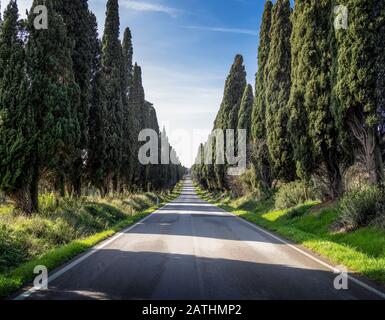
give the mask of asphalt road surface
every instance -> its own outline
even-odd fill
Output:
[[[181,196],[143,221],[51,273],[48,290],[23,293],[18,299],[52,299],[56,300],[103,299],[222,299],[378,299],[382,297],[373,291],[373,285],[365,280],[359,283],[349,279],[349,290],[335,290],[334,281],[337,275],[325,264],[317,258],[275,236],[199,199],[195,192],[190,180],[187,180]]]

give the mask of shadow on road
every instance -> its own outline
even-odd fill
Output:
[[[117,250],[102,250],[83,263],[82,267],[76,267],[65,274],[50,285],[50,290],[37,293],[32,297],[36,299],[69,299],[73,300],[90,299],[279,299],[371,299],[376,298],[368,292],[350,284],[350,290],[336,290],[332,284],[336,276],[331,272],[303,269],[283,265],[265,264],[225,259],[218,259],[188,255],[153,252],[129,252]]]

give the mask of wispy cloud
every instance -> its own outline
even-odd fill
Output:
[[[152,12],[157,12],[166,14],[171,16],[172,17],[176,17],[180,12],[180,10],[162,5],[163,4],[155,3],[145,2],[137,0],[124,0],[122,1],[121,2],[121,6],[125,7],[125,8],[137,11]]]
[[[229,33],[242,34],[254,36],[258,36],[258,32],[253,30],[248,29],[232,28],[213,27],[205,26],[184,26],[185,28],[197,30],[209,31],[214,32]]]

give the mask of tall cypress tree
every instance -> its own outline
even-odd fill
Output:
[[[273,8],[270,35],[270,48],[265,70],[265,95],[266,101],[260,103],[266,105],[266,134],[271,163],[275,177],[290,181],[295,178],[294,166],[291,143],[288,134],[288,113],[287,104],[290,96],[291,80],[291,50],[290,39],[292,27],[291,22],[291,9],[289,0],[277,0]]]
[[[385,42],[384,26],[385,16],[383,1],[379,0],[359,1],[345,0],[338,3],[348,8],[348,30],[335,30],[337,41],[337,54],[338,60],[336,78],[336,95],[338,103],[335,109],[342,143],[348,152],[352,152],[352,144],[354,153],[359,155],[360,159],[364,161],[371,184],[379,184],[384,181],[383,162],[380,146],[380,141],[384,133],[384,117],[385,87],[384,82],[385,66],[384,62]]]
[[[272,11],[273,5],[271,1],[266,1],[264,9],[260,31],[260,40],[258,52],[258,70],[256,75],[255,96],[252,114],[251,141],[249,141],[251,154],[251,160],[257,174],[257,178],[265,190],[271,189],[272,183],[272,176],[269,153],[266,138],[266,67],[270,50],[270,34],[272,15]]]
[[[241,102],[244,91],[247,84],[246,79],[246,73],[245,68],[243,64],[243,57],[240,55],[236,55],[232,66],[229,74],[226,81],[225,86],[223,98],[221,105],[214,124],[214,129],[236,129],[238,121],[238,115]]]
[[[77,114],[78,106],[78,94],[79,88],[75,81],[72,65],[71,55],[72,51],[72,41],[67,36],[66,28],[62,18],[54,9],[52,0],[46,0],[45,4],[49,13],[49,28],[44,30],[36,30],[34,26],[35,15],[32,9],[41,2],[34,1],[28,19],[28,26],[29,38],[27,46],[27,70],[30,83],[28,100],[35,113],[35,120],[37,131],[35,151],[36,159],[31,190],[34,211],[38,209],[38,184],[42,168],[50,170],[58,177],[60,172],[65,172],[72,163],[72,157],[75,149],[79,142],[80,130]]]
[[[134,114],[129,99],[130,92],[132,87],[133,67],[133,49],[131,32],[129,28],[125,28],[122,46],[122,78],[121,82],[122,86],[123,118],[122,156],[122,170],[121,174],[125,185],[129,187],[132,181],[133,171],[135,158],[133,146],[137,143],[137,138],[132,131],[134,124]]]
[[[108,190],[107,177],[108,177],[107,166],[108,157],[107,150],[107,123],[109,116],[107,111],[106,88],[106,79],[102,67],[101,58],[102,54],[101,43],[98,37],[96,18],[92,13],[91,18],[93,29],[92,27],[93,32],[90,36],[92,45],[93,56],[92,63],[92,80],[91,85],[92,89],[90,107],[90,114],[88,124],[88,135],[89,133],[88,144],[87,169],[89,178],[92,184],[100,190],[102,196],[105,196]]]
[[[332,66],[330,42],[331,22],[329,14],[332,8],[331,1],[314,1],[305,2],[297,1],[294,10],[292,44],[292,90],[289,105],[291,113],[290,127],[298,175],[307,181],[313,173],[325,175],[327,179],[330,192],[329,196],[333,199],[341,193],[341,175],[339,166],[341,155],[338,149],[338,135],[331,108],[332,94]]]
[[[118,0],[108,0],[102,49],[103,53],[102,61],[106,82],[106,90],[107,108],[109,116],[107,122],[107,129],[106,135],[108,160],[106,164],[107,168],[109,184],[115,190],[119,189],[120,176],[122,160],[122,146],[123,124],[123,108],[121,80],[122,58],[122,52],[121,43],[119,39],[119,32],[120,25]]]
[[[126,28],[124,32],[123,43],[122,42],[123,60],[123,65],[124,77],[125,93],[128,97],[129,95],[130,89],[132,85],[133,73],[133,50],[132,37],[131,32],[129,28]]]
[[[15,0],[11,0],[6,9],[4,15],[4,19],[0,33],[0,160],[0,190],[4,191],[15,203],[16,207],[28,214],[32,212],[32,206],[30,190],[34,159],[34,139],[35,135],[34,116],[33,110],[28,103],[27,98],[27,84],[25,74],[25,57],[24,46],[20,38],[21,25],[20,24],[17,4]]]
[[[68,38],[72,41],[73,49],[71,54],[75,79],[80,89],[79,94],[80,102],[76,111],[80,127],[80,134],[79,145],[76,146],[76,152],[74,155],[73,164],[70,169],[70,177],[72,188],[76,195],[80,195],[81,191],[81,181],[83,169],[83,156],[88,145],[88,122],[91,96],[92,64],[92,38],[93,26],[92,17],[88,7],[88,0],[56,0],[54,3],[55,9],[62,17],[66,26]]]
[[[157,190],[161,189],[162,185],[162,181],[160,181],[160,172],[161,174],[160,166],[156,164],[152,164],[154,165],[148,165],[146,178],[151,185],[151,187]],[[157,116],[156,111],[152,104],[148,102],[147,101],[149,111],[148,122],[148,128],[149,128],[153,129],[157,134],[159,138],[160,132]],[[160,142],[158,139],[158,152],[160,152]]]
[[[240,54],[236,56],[225,84],[224,94],[220,109],[217,115],[214,125],[214,129],[222,129],[225,133],[227,129],[237,129],[238,123],[238,116],[243,95],[247,84],[245,67],[243,64],[243,58]],[[226,165],[215,165],[215,174],[218,186],[221,190],[227,188],[226,175]]]
[[[140,66],[135,63],[133,70],[133,74],[132,87],[130,92],[129,101],[131,111],[135,116],[131,130],[134,137],[136,137],[134,141],[134,145],[132,147],[133,153],[135,156],[133,164],[133,182],[138,186],[142,186],[141,178],[143,173],[142,171],[143,167],[139,164],[137,156],[139,148],[139,144],[137,140],[138,135],[140,131],[144,128],[144,123],[145,115],[144,111],[145,105],[145,98],[144,89],[142,83],[142,74]]]
[[[265,71],[270,50],[270,34],[272,15],[272,11],[273,5],[271,1],[266,1],[264,9],[260,31],[260,42],[258,52],[258,71],[256,75],[255,96],[255,101],[252,114],[252,140],[265,139],[266,136],[265,131],[265,124],[266,96],[265,92],[266,88],[265,81]]]

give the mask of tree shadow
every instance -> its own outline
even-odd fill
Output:
[[[263,263],[233,259],[199,257],[193,255],[156,252],[137,252],[103,249],[68,271],[51,283],[48,291],[40,291],[31,296],[30,299],[57,300],[109,299],[126,300],[169,300],[207,299],[224,300],[228,299],[245,300],[300,300],[324,299],[329,300],[360,299],[377,299],[378,297],[367,290],[360,287],[353,282],[349,282],[349,290],[335,290],[334,285],[334,280],[336,276],[333,272],[315,268],[309,269],[286,265]]]

